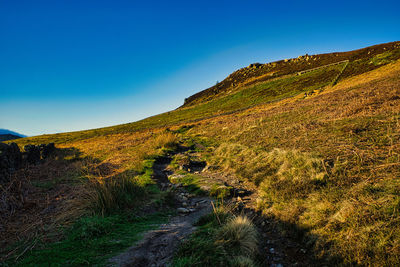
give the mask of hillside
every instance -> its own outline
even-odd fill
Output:
[[[0,129],[0,142],[2,141],[6,141],[20,138],[27,137],[24,135],[22,135],[16,132],[5,129]]]
[[[396,266],[400,261],[400,41],[347,52],[314,55],[264,64],[254,64],[233,73],[220,83],[188,98],[183,106],[175,110],[132,123],[93,130],[32,137],[14,140],[21,148],[27,144],[56,143],[57,154],[35,166],[26,166],[15,173],[1,196],[0,234],[6,237],[1,245],[1,259],[9,264],[38,265],[51,261],[58,265],[105,264],[112,256],[114,262],[129,262],[129,257],[139,260],[138,251],[155,251],[149,240],[157,240],[159,233],[150,231],[138,245],[117,256],[141,238],[140,234],[155,228],[167,221],[184,223],[181,218],[195,218],[205,211],[200,204],[212,197],[217,199],[210,215],[201,218],[194,233],[178,248],[171,237],[170,263],[174,266],[214,266],[218,263],[228,266],[264,266],[274,264],[289,266],[329,265]],[[246,229],[247,242],[234,241],[232,232],[238,231],[237,224]],[[242,218],[238,214],[246,215],[254,221]],[[188,214],[175,215],[186,210]],[[186,229],[192,229],[192,221]]]
[[[13,140],[16,139],[21,138],[23,137],[11,134],[0,134],[0,142],[3,141]]]
[[[217,84],[185,99],[184,107],[190,106],[199,103],[212,100],[216,98],[233,92],[245,86],[278,78],[285,75],[294,74],[310,69],[314,69],[320,67],[345,61],[349,61],[348,65],[341,75],[341,79],[353,76],[376,68],[400,57],[398,49],[400,42],[393,42],[374,46],[347,52],[322,54],[316,55],[304,55],[296,58],[286,59],[274,62],[264,64],[258,63],[251,64],[247,67],[239,69]]]

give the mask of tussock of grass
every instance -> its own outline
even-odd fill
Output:
[[[246,217],[242,216],[238,216],[231,219],[222,227],[218,230],[216,236],[217,240],[216,243],[221,246],[230,253],[241,255],[250,256],[250,257],[255,255],[258,249],[257,232],[251,221]]]
[[[172,266],[257,266],[254,260],[257,253],[258,245],[258,239],[257,232],[253,224],[247,217],[241,216],[235,216],[229,211],[229,207],[218,204],[213,213],[202,217],[198,222],[199,228],[189,239],[182,244],[174,258]]]
[[[95,213],[103,215],[112,213],[127,208],[132,208],[138,205],[142,199],[146,196],[147,192],[144,186],[140,185],[134,177],[130,177],[126,175],[123,175],[119,177],[100,179],[90,179],[89,184],[89,188],[91,189],[90,200],[90,204]]]
[[[154,141],[154,146],[157,148],[176,149],[178,145],[179,140],[176,134],[169,132],[164,132],[156,137]]]
[[[235,258],[234,256],[230,262],[233,267],[252,267],[256,266],[256,265],[252,259],[248,257],[242,256],[236,256]]]

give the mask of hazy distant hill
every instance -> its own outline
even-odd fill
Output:
[[[13,131],[6,129],[0,129],[0,141],[4,141],[16,139],[26,137],[26,135],[23,135]]]

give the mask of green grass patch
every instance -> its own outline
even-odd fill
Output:
[[[176,184],[180,183],[184,186],[187,191],[193,194],[200,195],[206,195],[206,191],[204,191],[201,187],[203,183],[201,177],[197,175],[188,173],[182,171],[177,173],[177,175],[173,176],[170,177],[170,182]]]
[[[4,266],[76,266],[89,265],[104,266],[109,258],[119,253],[140,239],[143,232],[156,228],[162,223],[166,222],[168,217],[168,213],[159,213],[142,217],[137,217],[131,214],[121,214],[104,217],[97,216],[80,218],[70,229],[64,230],[65,238],[57,242],[48,244],[36,239],[37,244],[35,249],[26,253],[24,257],[15,262],[14,260],[9,260]]]

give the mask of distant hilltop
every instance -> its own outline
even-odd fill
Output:
[[[249,65],[234,72],[222,81],[211,87],[195,94],[185,99],[183,107],[189,107],[200,103],[204,103],[240,90],[247,86],[266,81],[271,80],[291,74],[298,73],[348,61],[350,64],[341,75],[342,79],[360,74],[376,68],[385,63],[381,60],[380,65],[375,62],[380,58],[384,58],[388,61],[398,58],[398,48],[400,48],[400,41],[376,45],[364,48],[346,52],[340,52],[312,55],[303,55],[296,58],[281,60],[264,64],[260,63],[254,63]]]
[[[27,137],[27,136],[7,129],[0,129],[0,142],[2,141],[6,141],[20,138]]]

